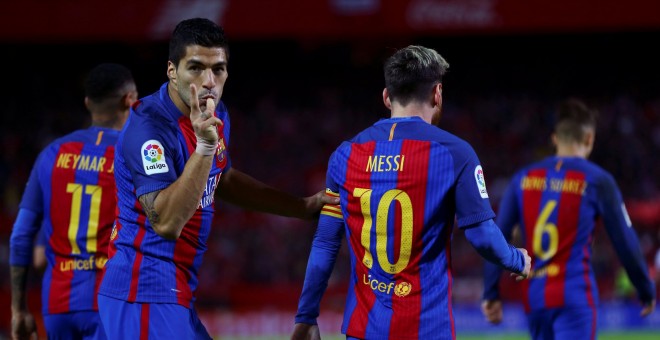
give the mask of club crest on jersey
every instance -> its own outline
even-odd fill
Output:
[[[226,160],[226,147],[224,142],[224,138],[220,138],[218,142],[218,146],[216,152],[216,163],[217,167],[222,168],[225,166]]]
[[[143,144],[141,150],[141,156],[144,168],[146,174],[149,175],[160,173],[165,173],[169,171],[166,161],[164,149],[162,145],[159,141],[155,140],[149,140]]]
[[[486,189],[486,186],[484,174],[481,165],[477,165],[475,168],[474,174],[477,186],[479,193],[482,198],[487,198],[489,197]]]
[[[412,286],[410,283],[406,282],[401,282],[395,286],[394,291],[395,295],[399,296],[400,297],[404,297],[408,295],[411,291],[412,290]]]

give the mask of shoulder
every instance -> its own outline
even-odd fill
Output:
[[[474,149],[470,143],[463,139],[453,134],[434,126],[430,127],[437,129],[432,131],[436,137],[434,141],[444,147],[455,161],[455,164],[463,164],[473,160],[478,162],[478,157]]]
[[[50,142],[42,151],[42,153],[47,152],[56,152],[63,144],[72,143],[83,143],[87,140],[88,130],[86,129],[81,129],[69,133],[63,136],[57,138]]]
[[[339,158],[348,158],[350,155],[351,150],[353,142],[349,141],[344,141],[334,150],[330,156],[330,162],[332,162],[338,159]]]
[[[599,165],[591,161],[585,160],[585,166],[589,177],[593,177],[593,181],[602,186],[612,188],[617,188],[618,186],[614,177],[609,171],[603,168]]]

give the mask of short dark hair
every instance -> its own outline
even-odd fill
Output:
[[[385,82],[391,101],[397,101],[402,105],[406,105],[411,101],[424,101],[429,95],[431,88],[437,84],[442,82],[443,75],[447,72],[449,65],[445,59],[433,49],[420,46],[411,45],[397,51],[385,61],[384,70]]]
[[[169,60],[177,66],[181,59],[185,56],[187,47],[193,45],[197,45],[209,48],[219,47],[224,49],[227,57],[229,59],[228,42],[224,33],[224,29],[209,19],[203,18],[191,18],[179,22],[175,28],[172,34],[169,45]]]
[[[555,133],[558,139],[566,141],[581,141],[584,137],[585,129],[596,129],[597,112],[586,105],[588,104],[577,98],[569,98],[559,103],[556,113],[555,126]]]
[[[120,64],[112,63],[103,63],[94,67],[88,74],[84,85],[85,91],[85,96],[96,102],[100,102],[111,97],[124,95],[123,90],[127,84],[134,86],[134,81],[132,73],[128,68]]]

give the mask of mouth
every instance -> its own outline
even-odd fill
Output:
[[[200,102],[204,102],[205,103],[207,99],[210,99],[215,100],[216,98],[216,96],[212,93],[207,93],[199,96],[200,100]]]

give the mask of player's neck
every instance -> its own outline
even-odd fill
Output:
[[[125,120],[121,118],[119,114],[110,115],[106,114],[92,114],[92,121],[91,125],[93,126],[112,129],[121,130],[124,124]]]
[[[567,144],[558,143],[557,146],[556,156],[561,157],[577,157],[587,159],[592,149],[582,144],[575,143]]]
[[[178,91],[174,87],[175,85],[170,81],[167,86],[168,94],[170,98],[175,105],[181,112],[183,114],[186,116],[190,116],[190,107],[188,107],[181,97]]]
[[[431,125],[433,115],[436,112],[434,108],[429,106],[418,103],[412,102],[405,106],[398,105],[398,103],[392,103],[391,116],[393,118],[419,117]]]

